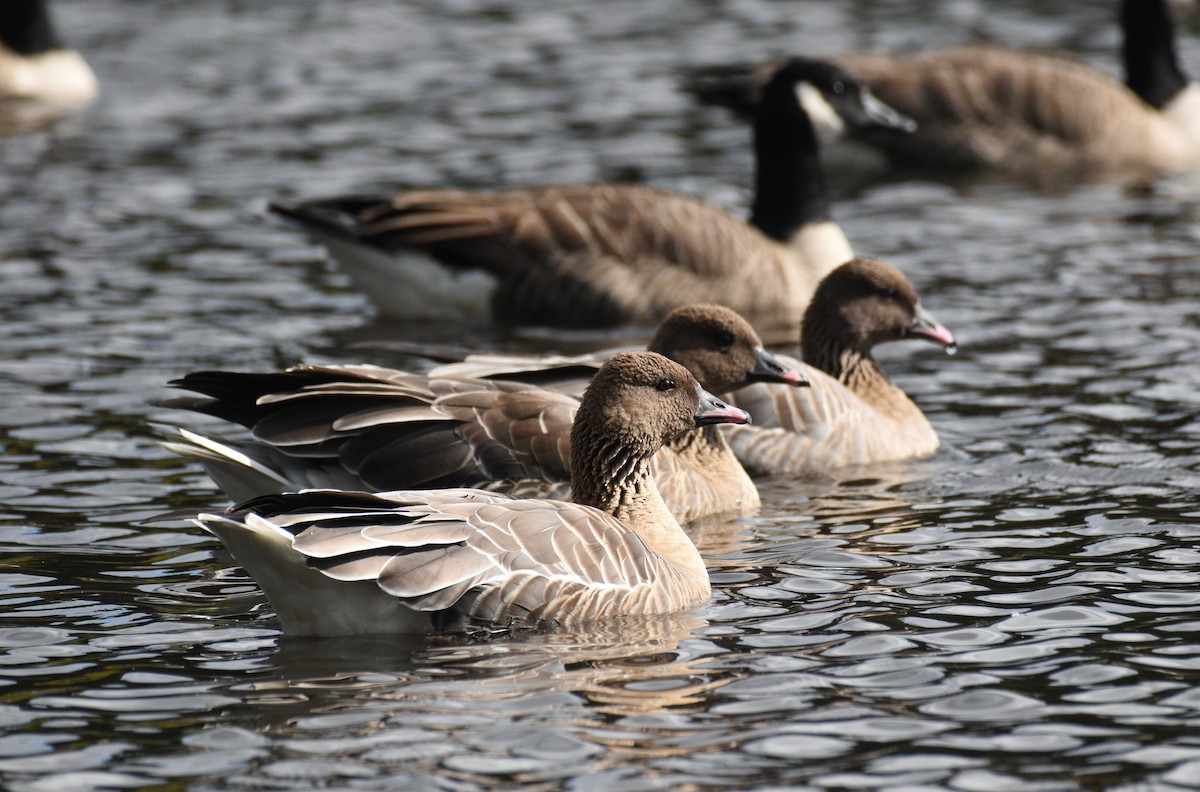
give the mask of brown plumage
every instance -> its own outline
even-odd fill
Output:
[[[599,371],[585,393],[572,432],[572,472],[575,502],[520,500],[479,490],[406,491],[378,494],[319,491],[263,497],[233,508],[222,515],[200,515],[196,521],[219,537],[262,586],[287,632],[304,634],[400,633],[453,628],[477,622],[502,626],[539,623],[568,625],[615,617],[669,613],[699,606],[709,595],[708,576],[700,556],[660,499],[648,462],[663,442],[698,425],[748,419],[703,391],[684,367],[652,352],[619,354]]]
[[[245,425],[254,432],[254,442],[225,442],[188,432],[168,447],[201,460],[214,479],[234,500],[308,487],[380,490],[422,487],[476,486],[525,496],[566,497],[569,492],[570,427],[580,396],[594,373],[614,352],[574,358],[557,358],[549,363],[533,357],[492,356],[443,367],[424,376],[369,366],[301,367],[271,375],[200,371],[173,383],[210,397],[174,399],[164,404],[204,412]],[[711,304],[678,308],[662,324],[648,347],[685,365],[708,391],[722,393],[759,381],[802,382],[795,371],[783,368],[766,352],[750,324],[730,309]],[[672,439],[654,459],[652,468],[665,501],[679,520],[686,522],[714,514],[749,514],[759,507],[758,491],[715,428],[707,428]],[[475,374],[529,382],[466,380]]]
[[[919,134],[888,140],[887,151],[898,161],[938,167],[1001,170],[1032,179],[1047,178],[1047,167],[1055,177],[1085,177],[1098,169],[1115,173],[1158,172],[1200,164],[1200,138],[1166,114],[1151,107],[1117,79],[1065,58],[982,47],[969,48],[901,57],[858,55],[839,58],[887,101],[903,108],[918,121]]]
[[[883,373],[870,354],[878,343],[907,338],[922,338],[952,349],[953,336],[920,306],[917,294],[905,277],[892,264],[859,257],[839,267],[822,282],[805,317],[800,340],[805,363],[795,363],[812,384],[808,389],[783,389],[769,385],[753,385],[729,396],[731,400],[755,416],[755,426],[723,429],[737,457],[749,469],[768,473],[793,474],[824,471],[839,467],[910,458],[932,453],[940,444],[936,433],[917,405]]]
[[[444,189],[404,191],[391,196],[319,200],[271,207],[299,224],[332,255],[384,313],[408,318],[455,313],[477,316],[486,311],[506,322],[583,326],[654,324],[680,305],[717,300],[762,325],[795,327],[819,279],[852,255],[848,241],[829,215],[829,200],[818,157],[818,120],[829,135],[870,126],[905,127],[910,124],[864,92],[846,71],[826,63],[794,58],[776,70],[765,86],[755,120],[756,194],[750,223],[698,198],[638,185],[561,185],[483,192]],[[815,122],[802,104],[806,100],[820,117]]]
[[[918,129],[913,135],[884,134],[870,137],[898,164],[946,170],[983,170],[1005,172],[1041,182],[1093,176],[1099,173],[1154,173],[1200,165],[1200,91],[1184,77],[1176,55],[1172,22],[1164,0],[1139,0],[1121,4],[1127,85],[1082,63],[1062,57],[982,46],[909,54],[845,54],[833,59],[851,71],[883,101],[917,121]],[[775,64],[698,68],[692,78],[691,88],[705,100],[747,112]]]

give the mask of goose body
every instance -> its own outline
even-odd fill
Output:
[[[298,367],[282,373],[261,375],[202,371],[172,383],[208,397],[176,399],[165,404],[208,413],[249,427],[254,441],[223,441],[184,429],[169,448],[200,460],[220,487],[234,500],[311,487],[380,490],[420,487],[474,486],[530,497],[568,498],[570,491],[570,429],[582,394],[595,373],[616,351],[574,358],[559,357],[539,366],[536,358],[491,357],[488,365],[469,360],[423,376],[374,366]],[[734,312],[721,306],[697,305],[675,310],[660,327],[649,347],[686,365],[708,389],[724,392],[762,381],[803,384],[801,377],[764,351],[752,327]],[[760,504],[757,490],[720,433],[710,426],[668,440],[650,465],[667,506],[681,523],[716,514],[735,515],[754,513]],[[465,379],[453,370],[491,367],[506,380]]]
[[[937,433],[918,406],[899,388],[889,381],[878,383],[877,398],[863,397],[840,381],[811,366],[799,365],[809,382],[811,392],[797,397],[775,388],[755,386],[736,394],[733,400],[755,417],[754,430],[745,432],[725,432],[735,455],[747,469],[762,473],[791,475],[826,472],[840,468],[927,456],[939,448],[940,442]]]
[[[837,269],[821,283],[805,318],[801,336],[804,364],[780,356],[785,365],[795,364],[811,384],[793,393],[768,385],[752,385],[731,395],[730,400],[755,415],[754,427],[730,427],[723,429],[737,458],[750,470],[774,474],[821,473],[835,468],[920,457],[934,452],[939,446],[939,437],[918,406],[882,372],[869,353],[875,344],[905,338],[922,338],[953,349],[953,335],[921,307],[912,286],[896,268],[881,261],[857,258]]]
[[[97,94],[97,81],[93,72],[79,53],[62,45],[56,36],[44,0],[6,0],[0,15],[0,98],[42,101],[55,104],[80,104],[91,100]]]
[[[906,128],[911,124],[865,93],[845,71],[823,62],[794,59],[780,67],[766,85],[755,121],[756,199],[750,223],[697,198],[638,185],[565,185],[482,192],[451,190],[414,190],[383,197],[339,198],[272,207],[297,222],[319,241],[385,313],[410,318],[458,313],[473,317],[488,309],[496,319],[508,322],[587,326],[658,322],[674,307],[695,302],[720,301],[758,323],[794,327],[821,276],[853,255],[847,239],[832,219],[818,156],[819,138],[873,125]]]
[[[711,592],[703,561],[661,499],[649,470],[649,460],[663,441],[701,425],[748,419],[702,390],[684,367],[650,352],[620,354],[602,368],[586,392],[572,430],[574,502],[522,500],[479,490],[410,491],[375,494],[321,491],[266,496],[231,508],[226,513],[200,515],[196,522],[219,537],[264,590],[287,633],[316,635],[406,633],[451,629],[477,623],[501,627],[536,624],[567,626],[602,619],[670,613],[698,607]]]
[[[834,57],[885,102],[918,122],[914,135],[877,134],[871,138],[897,164],[943,170],[1004,172],[1036,180],[1091,176],[1097,173],[1153,173],[1200,167],[1200,88],[1186,79],[1176,56],[1173,26],[1165,0],[1126,0],[1121,7],[1126,83],[1067,58],[979,45],[912,54],[850,54]],[[771,66],[729,66],[696,70],[691,87],[705,100],[748,112]]]

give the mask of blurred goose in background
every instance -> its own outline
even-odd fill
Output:
[[[1083,64],[1063,57],[979,46],[912,54],[850,54],[833,57],[886,103],[917,121],[915,135],[875,134],[874,140],[896,164],[953,171],[992,170],[1041,181],[1108,173],[1154,173],[1200,166],[1200,89],[1186,78],[1177,57],[1173,24],[1166,0],[1124,0],[1120,7],[1126,84]],[[704,67],[691,72],[687,87],[704,101],[751,113],[773,64]]]
[[[571,433],[573,502],[517,499],[480,490],[405,491],[377,494],[320,491],[266,496],[215,514],[198,515],[195,522],[218,537],[263,589],[287,633],[310,635],[413,633],[457,629],[479,624],[505,627],[530,624],[573,625],[616,617],[672,613],[701,606],[711,593],[707,573],[699,553],[664,504],[649,469],[651,459],[663,443],[698,426],[749,419],[703,390],[686,368],[650,351],[618,354],[598,372],[585,393]]]
[[[171,399],[161,404],[210,414],[251,428],[254,440],[226,442],[185,429],[166,447],[199,460],[224,492],[236,501],[264,494],[316,487],[376,491],[397,489],[475,486],[530,497],[568,498],[570,493],[571,427],[581,396],[597,370],[618,352],[558,359],[535,371],[536,358],[517,359],[526,367],[519,375],[554,391],[526,384],[419,375],[371,366],[304,366],[277,373],[196,372],[171,384],[206,396]],[[750,324],[730,309],[711,304],[677,308],[660,327],[648,347],[686,366],[706,390],[724,393],[759,381],[806,385],[796,370],[783,367],[762,345]],[[756,512],[760,505],[758,491],[715,426],[673,437],[653,459],[651,470],[668,507],[681,523],[713,515],[741,515]]]
[[[64,46],[56,36],[45,0],[4,0],[0,12],[0,101],[7,99],[35,100],[59,104],[81,104],[94,98],[98,89],[95,75],[79,53]]]
[[[730,401],[752,412],[756,425],[723,431],[736,455],[749,470],[777,474],[823,472],[834,468],[917,457],[933,453],[939,446],[938,436],[918,406],[884,374],[870,354],[876,344],[910,338],[925,339],[953,351],[956,345],[952,334],[921,306],[914,288],[897,268],[881,261],[858,257],[836,269],[821,283],[805,316],[801,334],[802,363],[780,356],[785,365],[795,365],[811,383],[803,391],[756,384],[730,395]]]
[[[819,279],[852,256],[850,245],[830,214],[830,204],[819,160],[819,143],[851,131],[877,127],[910,131],[912,123],[878,101],[843,69],[825,62],[796,58],[779,67],[765,85],[755,116],[756,192],[750,223],[698,198],[643,186],[610,184],[533,187],[496,192],[413,190],[386,196],[335,199],[273,205],[273,210],[296,222],[318,241],[385,314],[407,318],[491,315],[504,322],[594,327],[633,323],[652,325],[680,304],[720,301],[759,325],[796,326]]]

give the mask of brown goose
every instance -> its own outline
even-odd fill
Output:
[[[706,393],[684,367],[650,351],[618,354],[598,372],[584,395],[572,432],[573,502],[522,500],[479,490],[404,491],[376,494],[318,491],[258,498],[221,514],[200,515],[196,522],[220,538],[265,591],[287,633],[312,635],[408,633],[459,628],[474,623],[504,626],[528,624],[574,625],[614,617],[670,613],[695,608],[709,597],[710,587],[703,560],[662,501],[649,470],[650,460],[663,442],[700,425],[747,421],[749,416]]]
[[[981,46],[913,54],[850,54],[834,58],[888,104],[915,119],[919,127],[914,135],[877,134],[872,137],[897,164],[948,170],[992,170],[1041,181],[1102,173],[1150,173],[1200,166],[1200,88],[1188,81],[1179,65],[1172,22],[1165,0],[1124,0],[1120,15],[1124,36],[1125,85],[1099,71],[1066,58]],[[749,112],[772,65],[710,67],[695,71],[690,87],[705,101]]]
[[[0,15],[0,100],[9,99],[33,100],[72,105],[90,101],[97,94],[97,83],[94,73],[78,53],[64,46],[56,36],[45,0],[4,0],[3,11]]]
[[[675,306],[718,300],[758,323],[795,327],[820,277],[853,255],[843,232],[830,218],[829,201],[818,157],[818,138],[866,127],[910,128],[912,124],[876,100],[842,69],[819,61],[792,59],[777,70],[764,89],[755,122],[756,196],[750,223],[697,198],[643,186],[608,184],[534,187],[497,192],[416,189],[388,197],[340,198],[272,207],[298,223],[322,244],[384,313],[404,317],[487,314],[506,322],[588,326],[659,322]]]
[[[915,290],[899,270],[883,261],[857,258],[836,269],[821,283],[805,316],[800,340],[805,364],[798,364],[812,387],[794,392],[768,385],[754,385],[737,392],[730,400],[754,414],[756,426],[724,431],[736,455],[749,470],[791,474],[825,471],[837,467],[911,458],[930,454],[940,446],[938,436],[917,405],[880,370],[870,353],[878,343],[909,338],[926,339],[953,351],[955,342],[950,332],[921,307]]]
[[[509,360],[508,378],[529,383],[470,380],[433,371],[428,377],[370,366],[302,367],[267,375],[198,371],[171,384],[209,396],[168,400],[164,405],[202,411],[246,426],[254,431],[255,440],[240,443],[219,440],[184,430],[168,448],[201,460],[212,477],[233,500],[310,487],[378,490],[474,486],[526,496],[567,498],[569,492],[570,428],[579,399],[595,371],[615,353],[611,352],[573,358],[557,358],[538,369],[536,358],[491,357],[492,367]],[[724,393],[757,382],[805,383],[794,369],[786,369],[765,350],[750,324],[730,309],[709,304],[678,308],[662,324],[648,347],[685,365],[707,390]],[[671,439],[653,461],[654,475],[667,505],[682,523],[717,514],[750,514],[760,505],[757,489],[715,428],[706,428]]]

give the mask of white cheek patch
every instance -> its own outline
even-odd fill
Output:
[[[834,108],[825,98],[821,91],[808,82],[798,82],[795,88],[796,95],[801,107],[808,116],[815,130],[819,142],[824,145],[840,139],[845,131],[845,122]]]

